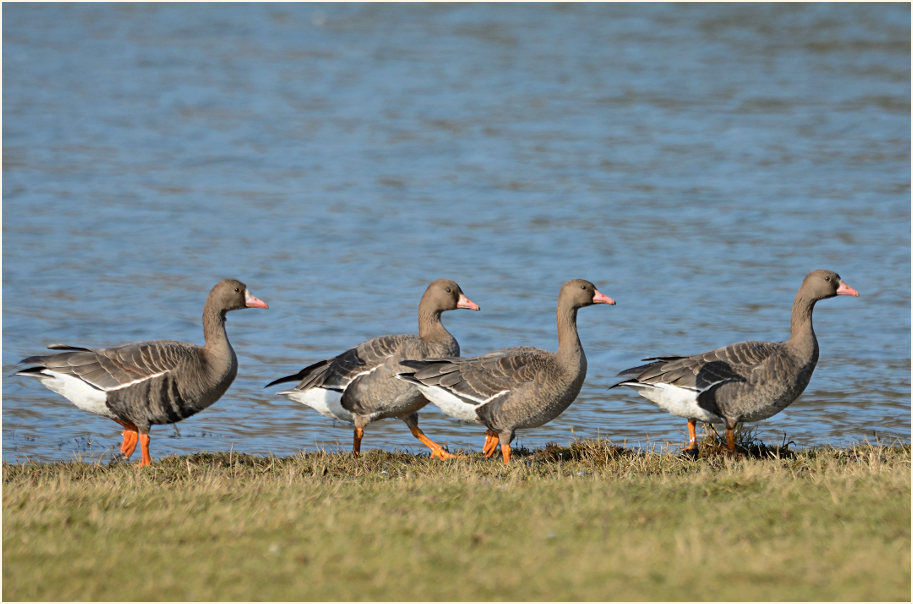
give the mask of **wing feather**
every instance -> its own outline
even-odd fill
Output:
[[[539,369],[548,355],[545,351],[528,347],[518,347],[465,358],[432,359],[421,361],[403,361],[402,365],[412,368],[415,372],[399,374],[402,378],[428,386],[441,388],[469,404],[476,405],[487,404],[507,394],[512,390],[532,381],[537,377]]]
[[[199,349],[193,345],[181,342],[166,340],[141,342],[100,349],[86,349],[67,346],[55,345],[53,349],[58,350],[65,349],[71,351],[55,354],[34,356],[23,359],[23,363],[38,365],[23,371],[33,374],[44,369],[57,373],[75,377],[100,390],[107,391],[118,389],[134,383],[166,373],[174,369],[190,355],[195,356]]]
[[[374,370],[384,364],[388,358],[394,355],[407,341],[418,337],[402,334],[381,336],[368,340],[332,358],[317,362],[292,375],[277,379],[269,383],[267,387],[283,382],[300,381],[294,390],[307,390],[313,388],[323,388],[342,392],[355,378]]]
[[[782,343],[750,341],[735,344],[691,356],[673,356],[651,357],[643,359],[652,362],[622,371],[618,375],[630,378],[614,385],[622,385],[628,382],[647,384],[666,384],[701,391],[732,381],[745,381],[751,372],[771,358],[779,353]]]

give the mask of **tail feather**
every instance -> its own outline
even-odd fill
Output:
[[[56,343],[54,343],[47,346],[48,349],[53,350],[78,351],[92,352],[92,350],[88,348],[68,345]]]
[[[50,350],[73,352],[93,352],[92,349],[56,343],[52,343],[46,347]],[[27,357],[19,361],[19,363],[29,364],[34,363],[43,363],[47,360],[57,355],[52,354],[50,355],[35,355]]]
[[[328,359],[319,361],[304,368],[295,374],[279,378],[267,384],[264,388],[267,388],[277,384],[293,381],[300,381],[313,372],[316,368],[330,364],[333,359]]]
[[[635,380],[624,380],[614,384],[608,387],[610,389],[620,386],[634,386],[640,383]]]
[[[43,370],[46,369],[42,366],[34,366],[36,367],[31,367],[20,370],[14,373],[14,375],[23,375],[33,377],[39,377],[43,375]]]
[[[264,388],[268,388],[277,384],[293,381],[299,381],[303,378],[300,371],[299,373],[283,377],[277,379],[272,381],[264,386]]]
[[[623,370],[616,375],[618,376],[625,376],[638,377],[648,369],[673,361],[685,358],[684,356],[678,356],[671,355],[667,356],[646,357],[641,360],[651,362]],[[614,387],[625,383],[621,382],[611,387]]]

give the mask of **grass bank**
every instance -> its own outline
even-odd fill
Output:
[[[633,452],[596,440],[533,451],[519,451],[510,467],[478,456],[442,462],[405,454],[370,451],[359,460],[342,453],[308,453],[280,459],[223,453],[168,457],[143,470],[127,464],[3,465],[3,600],[910,600],[910,446],[867,446],[774,452],[774,456],[733,459],[705,449],[697,462],[658,452]]]

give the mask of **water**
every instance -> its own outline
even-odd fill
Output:
[[[807,446],[910,439],[910,7],[904,4],[698,5],[134,4],[7,4],[3,13],[3,459],[9,461],[110,457],[119,443],[119,426],[77,409],[33,380],[13,376],[18,360],[56,342],[95,347],[160,337],[201,343],[200,313],[208,288],[227,275],[243,280],[271,309],[230,313],[228,330],[241,364],[238,377],[223,400],[188,421],[152,429],[152,456],[226,450],[285,456],[306,448],[348,449],[352,430],[263,389],[264,384],[375,335],[415,331],[418,298],[432,278],[452,277],[483,312],[447,312],[444,320],[468,356],[519,344],[555,349],[554,310],[558,288],[567,278],[586,277],[619,304],[582,309],[578,323],[590,366],[580,398],[558,420],[518,436],[519,447],[597,437],[632,446],[660,447],[685,441],[685,422],[623,389],[607,391],[618,371],[656,354],[689,354],[744,339],[786,339],[792,299],[805,273],[817,267],[836,269],[862,296],[822,301],[814,317],[822,354],[810,387],[792,407],[755,427],[761,439]],[[483,429],[457,423],[429,407],[420,420],[428,435],[452,448],[481,448]],[[363,446],[426,452],[398,420],[369,426]]]

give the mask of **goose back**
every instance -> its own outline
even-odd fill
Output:
[[[48,388],[70,400],[79,408],[107,417],[119,423],[135,436],[138,431],[143,449],[143,465],[149,465],[148,432],[151,425],[173,423],[189,417],[211,405],[223,395],[237,374],[237,359],[225,332],[225,312],[247,307],[268,308],[266,304],[251,294],[242,282],[227,278],[215,285],[209,293],[203,310],[204,346],[199,346],[171,340],[157,340],[96,349],[56,344],[48,347],[62,352],[25,358],[22,362],[31,365],[16,374],[37,378]],[[137,440],[129,447],[126,431],[122,451],[132,452]]]
[[[232,349],[227,363],[212,363],[198,346],[177,341],[159,340],[129,344],[108,348],[35,356],[24,359],[23,363],[38,365],[18,372],[22,375],[35,374],[52,390],[68,398],[79,407],[108,417],[125,419],[148,431],[150,425],[174,423],[191,416],[208,407],[222,396],[237,375],[237,359]],[[76,382],[83,384],[89,396],[72,396]]]
[[[509,461],[509,445],[515,430],[541,426],[559,415],[577,398],[585,378],[587,366],[585,355],[577,334],[576,309],[593,304],[614,304],[613,300],[600,292],[588,281],[577,279],[565,283],[559,292],[557,313],[558,351],[554,353],[531,347],[508,348],[473,357],[456,359],[406,360],[401,364],[411,370],[397,374],[400,379],[417,385],[424,395],[446,413],[458,419],[480,423],[499,435],[506,461]]]
[[[403,369],[398,365],[403,359],[425,358],[429,356],[459,356],[459,344],[441,323],[441,312],[461,308],[479,310],[479,306],[467,298],[455,282],[441,278],[430,283],[420,301],[418,312],[419,335],[405,334],[385,335],[369,339],[333,358],[312,364],[296,374],[277,379],[266,386],[292,381],[299,381],[294,388],[279,392],[291,399],[311,407],[323,415],[358,425],[387,417],[400,417],[409,416],[428,402],[413,385],[395,379],[395,374]]]
[[[366,372],[348,386],[343,393],[341,400],[341,406],[351,413],[370,417],[371,421],[388,417],[397,417],[410,414],[427,404],[427,400],[414,385],[395,379],[396,374],[404,370],[400,362],[409,359],[422,359],[434,356],[457,356],[461,353],[458,343],[448,331],[446,336],[427,341],[418,336],[408,335],[385,336],[391,348],[390,353],[378,361],[371,371]]]
[[[630,378],[612,386],[626,385],[636,388],[641,395],[681,415],[709,422],[718,422],[730,417],[733,421],[754,421],[767,418],[781,410],[801,394],[809,383],[817,358],[803,359],[792,355],[784,342],[746,341],[690,356],[653,357],[644,359],[650,363],[626,370],[618,374]],[[690,393],[698,408],[671,408],[669,387]],[[779,376],[794,376],[788,380],[778,379]]]
[[[791,313],[789,340],[780,342],[746,341],[689,356],[670,356],[645,358],[649,363],[621,371],[618,375],[627,378],[611,387],[624,385],[636,389],[638,393],[674,414],[687,418],[692,441],[688,449],[696,449],[693,433],[693,421],[698,420],[708,422],[725,421],[729,449],[734,450],[732,431],[738,422],[763,420],[781,411],[798,398],[808,385],[819,358],[819,347],[812,323],[812,312],[817,301],[841,295],[858,296],[858,292],[843,282],[836,272],[817,269],[806,275],[795,297]]]

